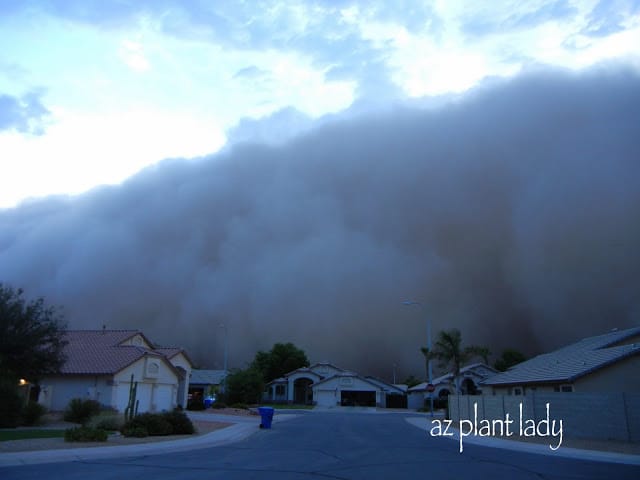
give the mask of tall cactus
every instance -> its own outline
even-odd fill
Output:
[[[134,382],[134,374],[131,374],[131,379],[130,384],[128,405],[125,409],[124,413],[125,417],[125,422],[127,422],[134,418],[137,415],[139,402],[136,399],[137,390],[138,382]]]

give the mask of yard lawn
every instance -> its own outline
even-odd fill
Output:
[[[63,438],[65,429],[17,429],[15,430],[0,430],[0,441],[6,441],[39,438]]]

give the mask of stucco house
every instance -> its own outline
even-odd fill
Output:
[[[40,381],[38,401],[49,409],[55,411],[64,410],[72,398],[92,399],[121,411],[127,407],[132,374],[134,382],[138,382],[136,398],[139,412],[170,410],[179,405],[186,406],[188,381],[193,364],[184,350],[177,348],[156,348],[142,332],[135,330],[70,330],[65,332],[65,338],[68,342],[64,350],[66,361],[58,374],[47,375]]]
[[[525,395],[529,393],[566,392],[595,393],[622,392],[640,392],[640,326],[628,329],[611,331],[605,334],[586,338],[552,352],[540,355],[517,365],[506,371],[490,377],[483,382],[485,393],[509,395]]]
[[[327,362],[320,362],[307,367],[295,370],[269,383],[263,398],[266,402],[312,404],[323,407],[348,406],[375,406],[386,407],[388,403],[397,404],[397,396],[404,396],[405,392],[401,388],[371,377],[364,377],[353,372],[347,371]]]
[[[459,388],[459,393],[466,395],[482,394],[481,383],[488,378],[498,373],[494,368],[484,363],[474,363],[461,368],[457,381]],[[456,392],[456,377],[452,371],[446,374],[436,378],[432,382],[434,387],[433,398],[446,398],[447,396]],[[408,389],[408,407],[414,409],[418,409],[425,406],[425,401],[429,399],[429,393],[427,389],[428,382],[423,382]]]
[[[219,391],[220,387],[226,376],[226,370],[194,369],[191,372],[189,383],[189,398],[198,397],[203,400],[209,393],[214,393]]]

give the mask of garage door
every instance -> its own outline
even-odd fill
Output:
[[[343,390],[341,393],[341,406],[365,406],[376,407],[376,391],[347,391]]]

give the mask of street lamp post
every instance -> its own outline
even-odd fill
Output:
[[[225,393],[226,388],[226,381],[228,365],[228,332],[227,328],[225,324],[221,323],[220,328],[224,329],[224,335],[225,333],[224,342],[224,362],[223,366],[224,372],[224,377],[222,383],[222,393]]]
[[[431,321],[429,317],[427,314],[427,344],[428,352],[430,355],[432,348]],[[432,385],[432,371],[431,358],[427,358],[427,363],[428,385]],[[401,303],[406,306],[417,306],[424,309],[422,304],[418,302],[414,301],[407,300]],[[430,411],[431,417],[433,417],[434,409],[434,405],[433,392],[431,391],[427,393],[429,393],[430,405]]]

